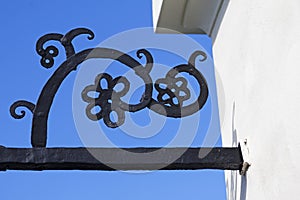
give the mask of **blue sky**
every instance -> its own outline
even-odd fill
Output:
[[[39,63],[40,58],[35,51],[35,44],[39,37],[47,33],[54,32],[64,33],[76,27],[88,27],[97,35],[93,41],[88,41],[84,36],[76,40],[75,46],[79,49],[94,47],[111,36],[130,29],[152,26],[151,0],[105,0],[101,1],[93,0],[81,2],[54,0],[50,2],[34,0],[15,0],[2,2],[0,8],[0,20],[1,24],[0,41],[0,65],[2,70],[0,76],[1,83],[0,108],[0,145],[11,147],[30,147],[30,139],[31,117],[29,113],[23,120],[16,120],[9,116],[9,106],[16,100],[23,99],[35,102],[44,84],[56,68],[45,70]],[[224,175],[223,171],[201,170],[199,171],[174,171],[170,172],[162,171],[147,173],[105,172],[85,171],[56,171],[32,172],[14,171],[0,172],[0,193],[1,199],[74,199],[159,199],[209,199],[218,200],[225,199],[225,190]],[[50,114],[48,146],[82,146],[82,142],[75,127],[72,112],[72,95],[74,82],[77,74],[73,73],[64,81],[63,86],[59,91]],[[117,144],[130,146],[153,145],[160,146],[160,140],[153,140],[151,144],[144,140],[137,144],[135,140],[127,140],[125,136],[115,134],[109,137]],[[165,62],[172,67],[178,64],[185,64],[181,59],[173,60],[167,56],[163,52],[153,51],[153,57],[161,62]],[[199,35],[190,35],[193,39],[197,41],[211,54],[211,41],[207,36]],[[199,131],[192,146],[198,146],[202,144],[203,136]],[[65,58],[61,57],[57,60],[58,65]],[[146,110],[134,117],[140,118]],[[169,136],[164,136],[162,140],[167,140]],[[129,143],[121,143],[125,140]],[[220,141],[216,144],[220,146]]]

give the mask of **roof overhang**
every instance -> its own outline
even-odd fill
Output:
[[[174,31],[187,34],[206,34],[210,36],[214,40],[225,12],[226,8],[228,4],[229,0],[153,0],[153,22],[154,28],[156,33],[174,33]]]

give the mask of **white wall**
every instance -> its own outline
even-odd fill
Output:
[[[247,138],[252,162],[246,177],[242,177],[234,172],[226,172],[226,180],[228,192],[228,199],[267,200],[300,199],[300,160],[300,103],[300,0],[251,0],[247,1],[237,0],[231,0],[229,4],[214,45],[214,57],[216,69],[222,83],[217,85],[218,89],[219,106],[221,111],[221,120],[223,119],[222,135],[224,146],[231,146],[236,144],[236,140]]]

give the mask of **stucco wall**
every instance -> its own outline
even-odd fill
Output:
[[[246,176],[242,177],[234,172],[226,172],[226,180],[228,192],[228,199],[266,200],[299,199],[300,193],[300,160],[300,103],[300,0],[253,0],[249,1],[231,0],[229,4],[214,45],[214,55],[217,77],[219,77],[218,90],[218,95],[222,127],[223,146],[234,146],[238,141],[247,137],[252,165]]]

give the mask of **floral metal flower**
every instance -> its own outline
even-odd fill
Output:
[[[160,79],[158,79],[155,84],[155,87],[158,92],[157,100],[165,105],[172,106],[183,106],[183,101],[184,101],[190,98],[190,91],[187,87],[187,83],[186,79],[182,77],[177,77],[168,75],[164,78]]]
[[[103,118],[104,122],[108,127],[115,128],[123,124],[125,120],[125,115],[124,110],[120,109],[121,99],[129,90],[129,82],[126,78],[121,76],[114,79],[107,73],[100,73],[95,79],[94,85],[90,85],[85,88],[82,92],[82,98],[85,102],[89,103],[86,109],[86,113],[89,119],[96,121]],[[117,116],[117,119],[112,120],[112,115],[114,112]],[[116,85],[124,85],[121,89]],[[103,84],[105,80],[106,84]]]

